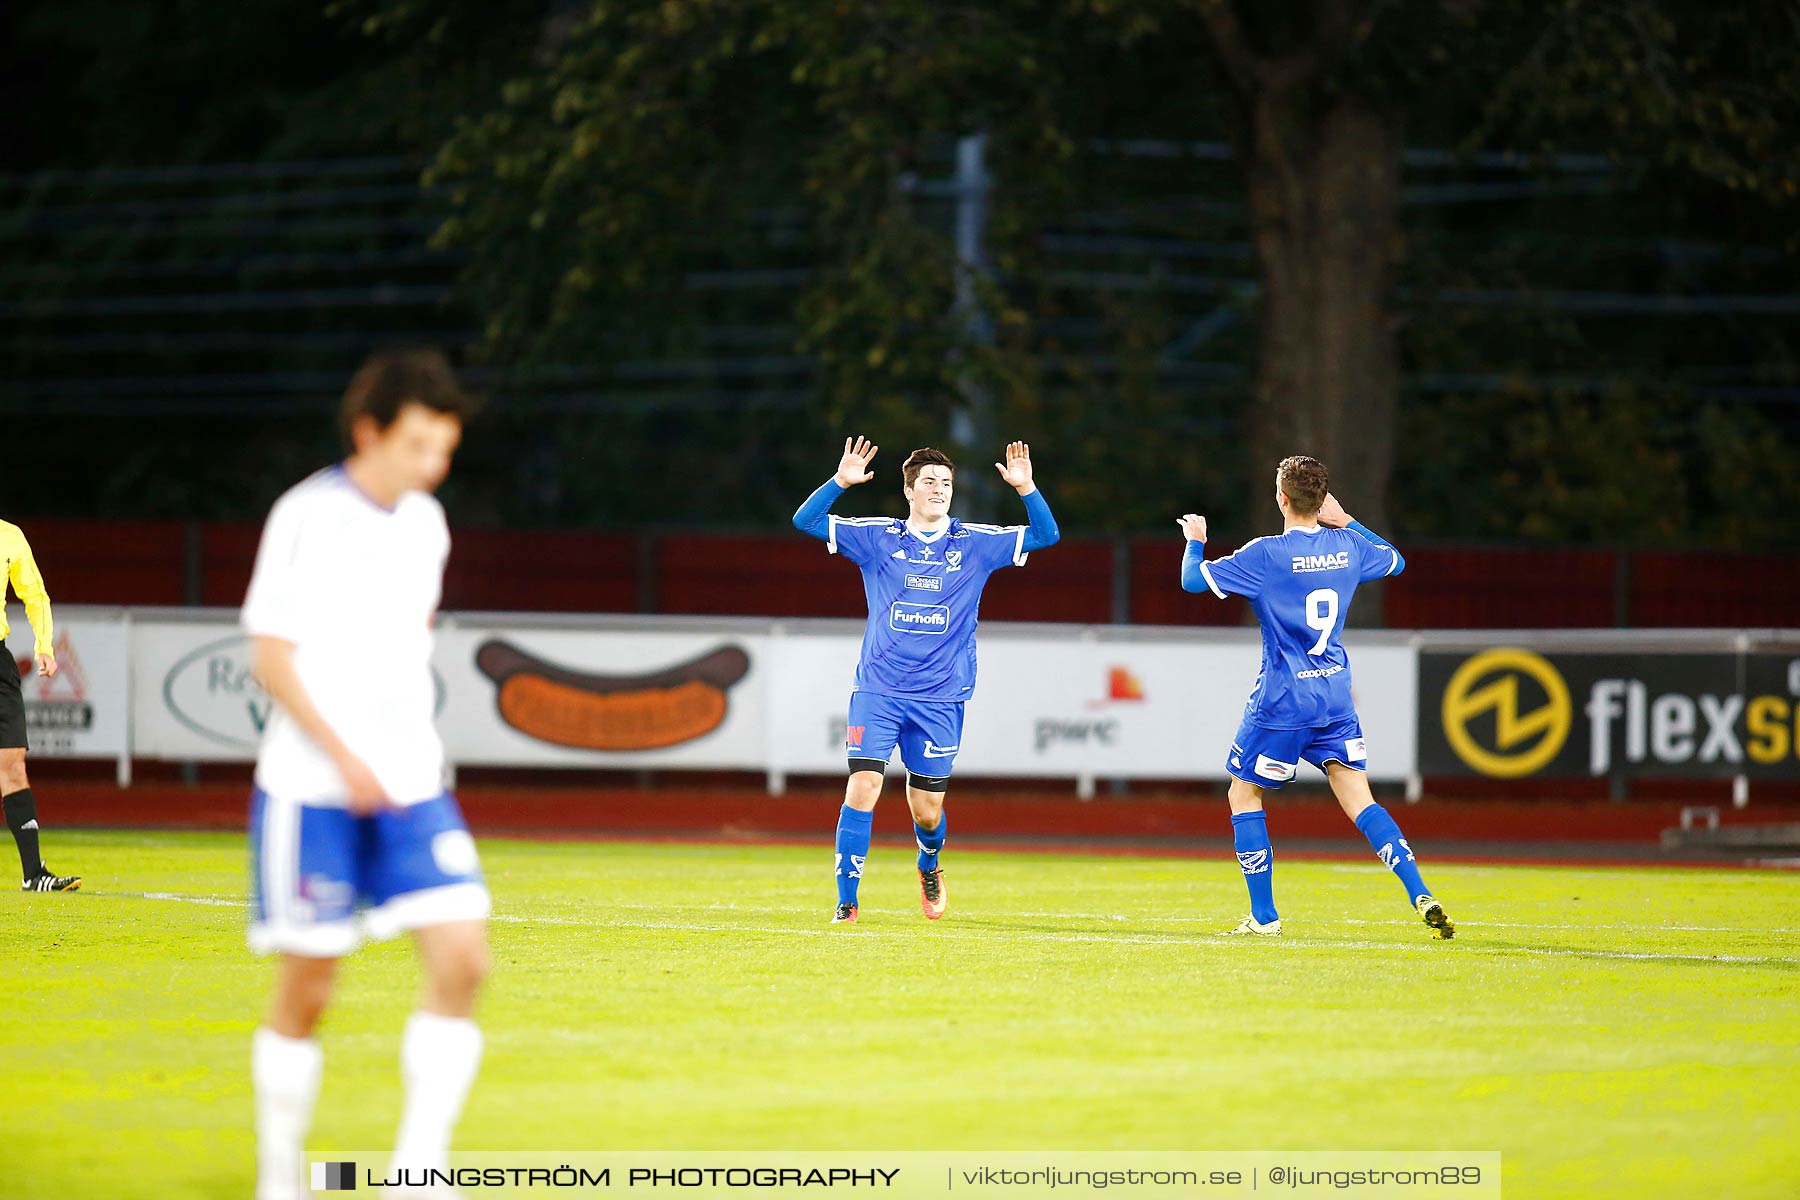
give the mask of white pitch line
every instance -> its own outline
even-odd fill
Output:
[[[1597,864],[1591,859],[1578,865],[1565,865],[1553,860],[1512,863],[1468,862],[1451,859],[1421,859],[1419,863],[1434,872],[1509,874],[1524,869],[1556,870],[1558,880],[1593,879],[1617,881],[1623,871],[1639,871],[1701,875],[1711,872],[1737,872],[1743,869],[1734,861],[1722,861],[1716,864],[1687,862],[1649,863],[1642,860],[1622,861],[1615,865]],[[1388,873],[1379,862],[1357,863],[1311,861],[1299,864],[1310,868],[1339,873]],[[1800,865],[1800,859],[1745,860],[1748,866],[1781,871],[1793,870],[1788,864]]]
[[[1693,932],[1756,934],[1761,933],[1798,933],[1800,929],[1784,927],[1726,927],[1682,925],[1508,922],[1457,919],[1458,928],[1506,928],[1546,930],[1593,929],[1636,933]],[[981,916],[1028,918],[1087,919],[1119,922],[1138,919],[1153,919],[1160,923],[1220,924],[1220,917],[1185,917],[1154,914],[1109,914],[1074,912],[1007,912],[983,909]],[[1397,928],[1410,926],[1413,922],[1399,919],[1312,919],[1307,923],[1316,925],[1391,926]],[[812,909],[799,908],[766,909],[762,911],[806,912]]]
[[[1505,928],[1535,930],[1600,930],[1641,933],[1692,932],[1736,934],[1800,934],[1800,929],[1789,927],[1746,927],[1573,922],[1569,923],[1546,923],[1461,920],[1458,928]],[[1006,918],[1092,920],[1115,922],[1150,919],[1165,923],[1209,925],[1222,922],[1220,917],[1184,917],[1149,914],[1130,914],[1057,911],[1017,911],[982,909],[979,915],[985,918]],[[681,905],[676,904],[616,903],[607,908],[652,911],[745,912],[806,914],[818,911],[816,906],[781,906],[755,905],[754,909],[734,904]],[[211,896],[198,896],[164,892],[110,893],[146,899],[175,901],[223,907],[247,907],[248,900]],[[1310,921],[1315,925],[1328,925],[1410,927],[1410,921],[1344,917]],[[494,919],[526,921],[540,919],[548,923],[586,923],[580,918],[530,918],[505,916]]]
[[[814,937],[858,935],[833,929],[700,924],[677,922],[597,921],[578,918],[494,914],[490,919],[498,923],[608,929]],[[1745,964],[1800,964],[1800,959],[1776,956],[1681,954],[1540,947],[1477,947],[1478,952],[1494,956],[1521,955],[1618,960]],[[1094,943],[1151,946],[1223,946],[1236,944],[1219,938],[1148,937],[1124,934],[1034,931],[1008,931],[1005,935],[1020,940],[1065,943]],[[1417,953],[1427,948],[1418,943],[1343,942],[1258,939],[1258,943],[1291,951],[1355,949]],[[111,893],[120,896],[224,907],[247,907],[248,901],[229,898],[160,893]],[[936,929],[929,935],[937,939],[986,941],[992,934]],[[1715,930],[1721,932],[1786,932],[1782,930]],[[1341,920],[1339,924],[1367,924],[1356,920]]]
[[[1672,925],[1577,923],[1530,923],[1459,919],[1456,923],[1458,928],[1507,928],[1541,930],[1601,930],[1642,933],[1691,932],[1753,934],[1763,933],[1782,934],[1800,932],[1789,927],[1728,927]],[[1409,922],[1339,918],[1335,923],[1349,925],[1403,925]]]
[[[97,895],[118,895],[155,900],[166,900],[210,906],[243,908],[249,905],[248,900],[222,897],[196,896],[163,892],[129,893],[108,893],[102,892]]]
[[[550,924],[599,929],[637,929],[679,932],[742,933],[799,936],[858,936],[853,933],[825,928],[809,929],[732,925],[705,925],[671,922],[602,922],[568,918],[534,917],[501,913],[491,918],[496,921],[524,924]],[[1623,959],[1628,960],[1800,964],[1800,959],[1775,956],[1701,955],[1507,946],[1503,947],[1478,947],[1480,952],[1497,955],[1526,954],[1553,957]],[[1217,936],[1205,938],[1151,937],[1098,933],[1054,933],[1043,931],[1007,931],[1006,936],[1021,940],[1167,946],[1224,946],[1230,944]],[[1291,950],[1324,950],[1357,949],[1416,952],[1426,948],[1418,943],[1339,942],[1257,939],[1260,944]],[[929,935],[935,939],[988,940],[990,934],[937,929]]]

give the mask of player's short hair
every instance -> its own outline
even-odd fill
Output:
[[[1278,486],[1288,499],[1291,510],[1298,516],[1309,516],[1318,512],[1328,491],[1328,472],[1324,464],[1309,456],[1297,455],[1284,458],[1278,466]]]
[[[474,413],[475,402],[463,392],[445,353],[434,347],[406,347],[378,351],[371,355],[353,376],[345,392],[340,414],[340,427],[347,446],[352,443],[352,427],[357,420],[368,416],[380,431],[389,429],[407,404],[417,404],[465,423]]]
[[[948,468],[954,476],[954,465],[950,458],[943,452],[933,448],[926,447],[916,449],[907,457],[902,466],[904,485],[909,488],[914,486],[922,469],[930,465],[938,465]]]

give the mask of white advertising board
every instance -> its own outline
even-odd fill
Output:
[[[52,758],[116,758],[129,752],[130,720],[127,686],[129,666],[129,636],[125,616],[121,610],[55,609],[52,641],[58,668],[54,677],[40,677],[35,670],[33,633],[20,605],[9,606],[7,645],[20,670],[30,754]]]
[[[273,703],[250,673],[250,643],[237,624],[235,610],[199,613],[191,618],[141,618],[132,625],[133,742],[136,754],[149,758],[204,761],[240,761],[253,759]]]
[[[1156,778],[1225,778],[1225,756],[1258,672],[1261,644],[1254,630],[1122,632],[1103,628],[1003,626],[984,630],[980,637],[980,675],[968,710],[956,770],[971,774],[1047,777]],[[771,729],[775,767],[788,773],[829,773],[843,770],[845,716],[860,643],[860,632],[800,626],[777,640]],[[1352,650],[1355,690],[1370,748],[1369,772],[1376,779],[1403,780],[1410,773],[1414,757],[1415,653],[1406,645],[1386,642]]]
[[[809,622],[559,619],[479,614],[445,618],[437,641],[438,722],[450,760],[457,765],[560,767],[640,766],[835,774],[844,770],[844,721],[860,645],[860,622]],[[982,630],[979,680],[968,710],[956,771],[963,774],[1029,777],[1223,779],[1225,755],[1257,673],[1261,648],[1255,631],[1004,625]],[[249,671],[249,646],[229,610],[188,616],[141,616],[130,628],[133,746],[145,757],[195,760],[252,759],[271,704]],[[1369,741],[1372,777],[1405,780],[1415,759],[1416,658],[1412,648],[1390,636],[1352,648],[1358,706]],[[114,652],[102,628],[92,633],[95,662]]]
[[[572,629],[459,618],[438,637],[436,661],[447,699],[438,724],[452,762],[465,765],[602,766],[657,766],[763,770],[768,763],[769,643],[765,623],[686,631],[675,621],[668,628]]]

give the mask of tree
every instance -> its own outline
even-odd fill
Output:
[[[1385,526],[1387,484],[1392,469],[1398,372],[1390,302],[1400,235],[1400,123],[1395,113],[1348,83],[1360,53],[1375,31],[1380,4],[1337,0],[1288,7],[1287,21],[1267,21],[1268,7],[1243,12],[1228,0],[1214,0],[1199,6],[1241,113],[1237,138],[1244,172],[1246,202],[1262,285],[1258,364],[1251,432],[1252,458],[1265,466],[1298,449],[1328,462],[1336,489],[1353,500],[1376,527]],[[1260,39],[1245,16],[1266,18]]]
[[[622,0],[594,5],[553,51],[442,149],[434,177],[451,188],[457,211],[442,236],[475,252],[471,279],[496,353],[527,359],[622,336],[666,337],[682,274],[717,250],[692,237],[805,201],[805,255],[818,266],[799,306],[802,348],[819,356],[825,415],[842,419],[849,396],[936,427],[971,375],[1008,403],[1046,387],[1032,275],[1038,231],[1087,184],[1078,147],[1126,104],[1108,93],[1148,79],[1181,81],[1179,95],[1159,94],[1164,129],[1232,120],[1260,283],[1249,486],[1260,497],[1268,465],[1295,448],[1321,456],[1371,519],[1381,519],[1394,457],[1398,374],[1395,280],[1406,246],[1400,155],[1408,132],[1467,149],[1516,138],[1535,152],[1566,142],[1681,167],[1779,201],[1792,194],[1794,161],[1779,139],[1796,97],[1791,6],[1656,5],[1646,0],[1283,0],[1100,0],[1062,5],[808,5],[786,0]],[[911,181],[932,169],[932,149],[943,137],[984,130],[1001,180],[990,243],[1003,275],[981,292],[995,337],[975,340],[951,303],[960,266]],[[1134,72],[1092,89],[1099,61]]]
[[[436,312],[434,330],[479,318],[478,361],[501,369],[478,479],[483,517],[531,524],[711,516],[767,523],[814,471],[808,441],[853,423],[914,444],[939,440],[979,395],[1000,431],[1044,444],[1070,529],[1160,529],[1172,496],[1248,533],[1268,520],[1268,472],[1280,454],[1302,449],[1325,457],[1356,512],[1381,521],[1389,473],[1436,492],[1393,498],[1398,534],[1460,532],[1444,496],[1491,495],[1494,531],[1569,540],[1607,535],[1577,512],[1582,496],[1629,491],[1650,464],[1679,463],[1671,530],[1741,536],[1746,525],[1721,479],[1796,437],[1775,403],[1800,380],[1790,321],[1754,315],[1686,325],[1573,315],[1543,292],[1783,293],[1800,249],[1793,213],[1800,100],[1800,4],[1782,0],[1093,0],[820,4],[791,0],[338,0],[273,0],[248,17],[218,0],[161,0],[116,23],[92,0],[8,10],[11,79],[49,116],[19,143],[24,167],[348,155],[431,158],[417,216],[450,210],[437,241],[466,255],[462,310]],[[145,223],[94,220],[54,238],[16,236],[7,278],[39,300],[65,285],[105,295],[109,261],[175,280],[196,246],[142,242]],[[958,261],[945,187],[957,138],[984,134],[991,175],[984,271]],[[98,364],[35,324],[18,341],[9,376],[217,372],[223,360],[163,354]],[[1420,146],[1459,154],[1453,187],[1421,186]],[[1464,186],[1520,199],[1436,208],[1418,196]],[[229,360],[233,373],[341,367],[245,353]],[[1130,137],[1201,151],[1137,159],[1100,149]],[[679,440],[682,470],[642,473],[643,449]],[[1557,481],[1527,497],[1513,481],[1545,479],[1538,446],[1556,450]],[[1633,454],[1596,452],[1619,435],[1656,438]],[[60,213],[6,212],[22,234]],[[236,495],[195,473],[193,496]],[[1577,179],[1556,164],[1568,150],[1584,152]],[[43,204],[75,204],[68,179]]]
[[[1302,446],[1328,462],[1346,494],[1381,517],[1394,459],[1397,393],[1395,266],[1406,244],[1401,213],[1401,149],[1408,130],[1472,151],[1495,139],[1545,153],[1566,145],[1605,149],[1622,162],[1645,158],[1786,204],[1794,195],[1798,172],[1793,140],[1783,135],[1800,111],[1800,9],[1791,4],[1671,4],[1637,0],[1550,0],[1546,2],[1310,0],[1281,4],[1197,0],[1239,111],[1237,140],[1263,292],[1252,439],[1257,462],[1272,463],[1287,447]]]

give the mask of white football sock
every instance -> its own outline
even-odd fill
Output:
[[[258,1171],[257,1200],[295,1200],[303,1194],[304,1145],[318,1095],[322,1071],[322,1051],[316,1040],[289,1038],[261,1026],[253,1034],[252,1071],[256,1113]]]
[[[417,1011],[409,1017],[403,1034],[401,1056],[405,1103],[394,1152],[394,1167],[447,1170],[450,1137],[479,1067],[483,1043],[482,1034],[474,1021]]]

